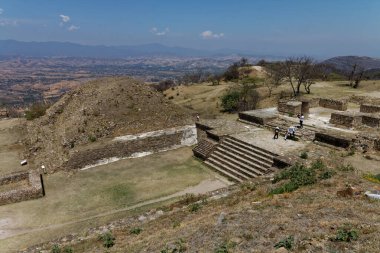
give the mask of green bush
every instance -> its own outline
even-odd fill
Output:
[[[194,203],[190,205],[189,208],[190,212],[198,212],[201,208],[202,207],[200,203]]]
[[[110,247],[114,246],[115,242],[115,237],[111,234],[113,233],[107,232],[105,233],[104,234],[100,236],[100,240],[102,240],[103,244],[104,247],[107,248],[112,248]]]
[[[278,249],[282,247],[283,247],[288,250],[291,250],[293,246],[294,242],[294,240],[293,236],[289,236],[289,237],[283,239],[274,245],[275,248]]]
[[[130,231],[130,234],[134,234],[137,235],[141,233],[142,231],[142,229],[138,227],[134,227],[136,228],[132,228]]]
[[[358,233],[356,230],[347,228],[348,227],[343,227],[345,228],[339,228],[337,232],[337,234],[333,240],[334,241],[339,241],[348,242],[359,239],[358,238]]]
[[[95,136],[91,135],[88,137],[88,140],[91,142],[95,142],[97,139]]]
[[[240,92],[235,90],[231,90],[226,93],[226,94],[222,96],[221,101],[221,105],[225,112],[233,112],[238,110],[239,103],[240,97]]]
[[[61,253],[61,249],[60,249],[59,245],[55,244],[55,246],[54,244],[51,250],[51,253]]]
[[[66,246],[63,251],[63,253],[73,253],[74,252],[72,248],[68,246]]]
[[[50,105],[45,104],[41,103],[35,103],[28,109],[30,110],[25,111],[25,118],[28,120],[32,120],[40,117],[44,115],[45,115],[46,111],[49,107]]]
[[[316,160],[310,167],[303,166],[305,165],[296,164],[291,167],[287,169],[282,170],[280,173],[276,174],[272,182],[274,184],[281,181],[287,180],[287,182],[273,189],[269,193],[270,195],[277,194],[281,194],[287,192],[291,192],[297,190],[299,187],[313,184],[320,180],[329,178],[333,176],[334,172],[327,169],[326,165],[320,160]]]
[[[309,158],[308,157],[308,155],[306,151],[305,151],[300,154],[300,158],[305,159]]]

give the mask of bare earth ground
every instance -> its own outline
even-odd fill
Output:
[[[86,228],[111,220],[124,215],[134,209],[175,198],[189,192],[200,193],[211,191],[227,186],[228,182],[207,168],[199,161],[194,159],[190,148],[182,148],[177,150],[156,154],[147,157],[123,160],[72,174],[61,172],[44,177],[46,194],[44,198],[4,206],[0,206],[0,252],[8,252],[61,236],[74,231],[79,232]]]
[[[20,119],[0,119],[0,176],[8,174],[13,172],[20,171],[28,170],[28,166],[21,166],[20,162],[23,158],[22,154],[23,150],[23,146],[19,142],[22,138],[22,132],[20,128],[22,120]]]

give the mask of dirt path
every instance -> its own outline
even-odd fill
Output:
[[[148,205],[158,203],[188,194],[201,194],[217,190],[225,187],[232,184],[232,183],[223,178],[218,178],[214,179],[208,179],[201,182],[198,185],[190,187],[176,193],[166,196],[146,201],[141,202],[132,206],[120,209],[109,211],[92,216],[77,220],[68,222],[55,224],[36,228],[27,228],[20,230],[21,229],[14,230],[5,228],[12,222],[8,219],[0,219],[0,240],[12,237],[26,234],[30,233],[39,232],[46,230],[57,229],[61,228],[65,226],[83,222],[103,217],[112,215],[118,213],[131,210]]]

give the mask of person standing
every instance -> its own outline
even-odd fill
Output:
[[[274,135],[273,139],[278,139],[280,128],[277,126],[274,131]]]
[[[304,116],[302,113],[300,117],[299,116],[300,124],[300,128],[303,128]]]

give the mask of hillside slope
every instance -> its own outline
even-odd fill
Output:
[[[67,94],[50,108],[45,116],[27,123],[28,136],[27,143],[29,156],[38,168],[42,163],[51,170],[57,169],[67,160],[69,156],[83,145],[103,139],[123,135],[151,131],[190,124],[192,120],[190,111],[176,106],[150,87],[132,78],[105,78],[92,81]]]
[[[354,64],[356,64],[365,70],[375,69],[379,69],[380,67],[380,59],[373,58],[369,57],[351,56],[338,56],[340,57],[336,57],[325,60],[323,63],[330,64],[332,65],[339,70],[346,71],[351,71]]]

